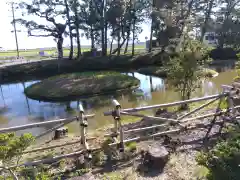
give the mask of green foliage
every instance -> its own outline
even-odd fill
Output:
[[[221,103],[220,106],[221,109],[227,109],[229,106],[227,99],[228,98],[224,98]]]
[[[95,165],[102,165],[104,161],[104,156],[105,156],[103,152],[101,150],[100,152],[94,153],[92,159],[92,164]]]
[[[17,164],[22,156],[22,152],[34,141],[34,137],[31,134],[27,133],[20,136],[19,137],[17,136],[13,133],[10,133],[6,134],[0,134],[0,160],[1,160],[3,164],[7,164],[12,163],[13,158],[17,158]]]
[[[91,171],[89,170],[91,169],[85,169],[87,168],[83,169],[76,170],[77,175],[80,176],[85,174]]]
[[[38,173],[37,168],[31,167],[26,167],[22,169],[21,169],[19,173],[21,174],[19,175],[26,179],[34,179],[37,175]]]
[[[133,152],[137,150],[137,143],[135,142],[129,142],[131,143],[126,143],[126,146],[128,151]]]
[[[234,81],[239,81],[240,79],[240,71],[239,66],[240,68],[240,63],[237,63],[236,66],[237,69],[236,70],[237,75],[234,79]]]
[[[238,59],[237,59],[239,63],[240,59],[240,53],[238,53],[236,54]]]
[[[26,167],[22,169],[19,171],[20,177],[24,179],[25,180],[47,180],[52,179],[50,172],[44,168],[43,169],[40,165],[39,167]]]
[[[207,178],[211,180],[239,180],[240,178],[239,163],[240,165],[240,138],[239,129],[235,129],[234,133],[231,133],[231,138],[224,140],[221,141],[216,145],[208,152],[202,152],[198,155],[196,159],[199,165],[201,165],[207,168],[208,170]]]

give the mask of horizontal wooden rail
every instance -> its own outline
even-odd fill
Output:
[[[191,130],[201,128],[205,128],[211,126],[211,123],[207,123],[209,124],[199,124],[184,128],[180,128],[156,133],[151,135],[145,136],[140,136],[135,138],[124,140],[123,143],[136,142],[144,140],[148,140],[154,137],[156,137],[169,134],[179,133],[183,131]],[[31,162],[26,162],[22,164],[16,165],[10,167],[8,168],[13,168],[21,166],[33,166],[41,164],[44,164],[57,161],[64,158],[70,158],[81,155],[85,152],[87,151],[85,149],[76,152],[63,155],[56,156],[51,158],[48,158]],[[97,147],[89,150],[92,152],[95,152],[100,150],[103,148],[101,147]],[[118,145],[119,142],[115,142],[108,145],[111,146],[109,147]],[[216,122],[215,125],[220,125],[223,123],[221,122]]]
[[[126,133],[141,132],[142,131],[149,130],[157,128],[165,127],[169,125],[170,124],[165,123],[167,124],[163,124],[151,126],[141,128],[131,129],[123,132]]]
[[[130,139],[124,140],[124,143],[136,142],[148,140],[152,138],[161,136],[166,135],[178,133],[185,131],[192,130],[196,129],[209,127],[212,124],[210,123],[209,123],[205,125],[204,124],[200,124],[193,126],[195,125],[188,127],[184,128],[180,128],[166,131],[162,132],[155,133],[147,136],[141,136]],[[113,143],[109,144],[109,146],[114,146],[118,144],[119,143]],[[215,125],[219,125],[223,122],[216,122]]]
[[[178,118],[178,120],[181,120],[187,117],[188,116],[189,116],[197,112],[198,111],[199,111],[204,108],[208,106],[218,100],[220,98],[215,98],[217,99],[214,99],[210,101],[209,102],[204,104],[199,107],[194,109],[186,114],[183,115]]]
[[[140,128],[135,128],[124,131],[123,130],[124,134],[127,133],[139,132],[147,130],[155,129],[156,128],[165,127],[169,125],[168,123],[164,123],[164,124],[149,126]],[[113,132],[113,133],[104,134],[104,137],[110,137],[116,135],[116,134],[119,135],[119,133],[117,133]]]
[[[150,116],[139,114],[134,113],[130,113],[122,111],[120,113],[124,115],[132,116],[145,118],[151,120],[167,121],[169,121],[177,123],[180,122],[178,120],[169,118],[160,117]]]
[[[0,129],[0,133],[4,133],[9,132],[17,131],[30,128],[34,128],[41,127],[45,126],[50,125],[61,123],[64,123],[69,122],[75,120],[79,119],[77,118],[79,117],[72,117],[74,118],[70,118],[64,119],[54,120],[42,122],[29,124],[17,126],[6,128],[2,128]],[[85,117],[90,118],[96,116],[93,114],[91,115],[85,115]]]
[[[152,106],[139,107],[135,108],[123,109],[120,111],[127,112],[134,112],[147,110],[157,108],[164,108],[173,106],[177,106],[179,105],[192,103],[201,101],[213,99],[226,96],[229,94],[227,93],[221,93],[223,94],[219,94],[208,96],[203,97],[199,98],[195,98],[183,101],[174,102],[165,104],[151,105]],[[104,112],[104,115],[107,116],[112,115],[112,112],[110,111],[108,112]]]
[[[38,148],[27,151],[24,151],[23,154],[31,153],[36,152],[47,150],[55,148],[60,147],[71,145],[79,143],[80,144],[81,144],[81,140],[77,140],[77,141],[70,142],[62,144],[55,145],[51,146],[44,147],[42,148]],[[92,140],[96,139],[96,137],[90,137],[86,139],[89,140],[87,141]]]

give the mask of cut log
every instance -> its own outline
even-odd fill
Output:
[[[144,166],[147,166],[148,168],[157,170],[162,171],[168,161],[169,157],[169,153],[167,149],[163,146],[159,144],[155,144],[151,146],[150,146],[144,157]]]
[[[67,127],[64,127],[60,128],[56,130],[55,131],[53,139],[56,140],[67,136],[68,134],[68,128]]]

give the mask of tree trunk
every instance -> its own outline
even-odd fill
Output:
[[[79,31],[79,20],[77,6],[77,0],[74,0],[74,7],[75,21],[76,34],[77,44],[77,59],[79,59],[82,53],[81,52],[80,36]]]
[[[118,47],[117,50],[118,48],[117,52],[118,57],[119,56],[121,51],[120,42],[121,39],[120,34],[120,25],[119,25],[118,38],[118,45],[117,43]]]
[[[132,35],[133,33],[132,47],[132,56],[136,55],[135,54],[135,25],[136,21],[134,17],[133,28],[132,33],[133,31]]]
[[[224,15],[224,22],[222,26],[222,29],[225,29],[226,23],[227,22],[229,18],[231,13],[231,9],[227,8],[227,10]],[[219,45],[220,48],[223,48],[224,47],[225,39],[225,35],[224,34],[220,36]]]
[[[188,11],[187,9],[186,15],[187,16],[183,17],[183,23],[180,31],[180,35],[179,39],[180,39],[176,47],[176,48],[175,52],[179,52],[180,51],[185,40],[185,35],[186,31],[185,33],[184,31],[187,25],[187,20],[188,22],[193,6],[194,0],[191,0],[188,4]]]
[[[126,54],[128,50],[128,46],[130,37],[130,30],[131,24],[127,33],[127,40],[124,52],[124,54]]]
[[[149,44],[149,48],[148,52],[151,52],[152,50],[152,45],[153,31],[153,26],[154,20],[152,16],[151,21],[151,26],[150,35]],[[155,0],[152,0],[152,13],[153,11],[153,10],[155,6]]]
[[[205,34],[207,30],[207,25],[211,15],[214,2],[214,0],[210,0],[206,15],[205,16],[204,24],[202,28],[201,34],[200,41],[203,42],[203,39]]]
[[[104,53],[105,57],[107,54],[107,50],[108,38],[107,33],[108,27],[107,26],[108,24],[105,18],[106,16],[106,5],[105,3],[104,10],[104,18],[105,20],[104,25],[105,31],[104,29],[105,35],[105,46],[104,51],[105,49]]]
[[[76,36],[77,40],[77,59],[79,59],[80,58],[82,54],[81,49],[80,36],[79,31],[79,27],[76,27],[76,34],[77,38]]]
[[[101,11],[101,23],[100,21],[101,29],[101,40],[102,52],[102,56],[105,56],[105,25],[104,20],[105,22],[104,17],[105,2],[105,0],[102,0],[102,4],[101,7],[102,5],[101,9],[102,13]]]
[[[90,31],[91,41],[91,49],[94,49],[95,47],[95,43],[94,34],[92,26],[91,27]]]
[[[69,9],[67,0],[64,0],[65,7],[66,9],[67,21],[69,29],[70,44],[69,61],[70,60],[72,60],[73,56],[73,38],[71,25],[70,18]]]
[[[122,48],[122,47],[125,43],[126,39],[125,38],[121,44],[120,44],[119,48],[117,48],[114,50],[113,50],[112,54],[116,54],[114,53],[118,52],[118,50]]]
[[[112,54],[112,52],[113,40],[114,40],[113,37],[111,42],[110,49],[110,54]]]
[[[151,26],[150,37],[149,44],[149,48],[148,52],[151,52],[152,50],[152,45],[153,31],[153,18],[152,21]]]
[[[62,59],[63,57],[63,38],[61,34],[58,39],[57,45],[58,55],[58,59]]]

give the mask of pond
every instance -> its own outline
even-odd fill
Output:
[[[28,87],[28,86],[36,82],[27,82],[5,85],[1,85],[0,98],[0,127],[6,127],[20,125],[29,123],[40,122],[53,119],[64,118],[76,115],[77,106],[78,102],[60,103],[53,103],[41,102],[27,98],[23,93],[24,87]],[[179,99],[178,94],[171,89],[167,89],[165,83],[164,79],[144,75],[137,73],[128,73],[128,75],[137,77],[141,82],[140,89],[143,89],[143,95],[137,97],[131,94],[120,95],[117,99],[123,108],[132,108],[134,107],[172,102]],[[105,97],[96,97],[92,99],[88,99],[82,100],[82,102],[87,114],[93,113],[97,114],[93,119],[89,119],[89,126],[91,129],[95,129],[109,123],[113,123],[112,117],[106,117],[102,115],[104,111],[112,110],[111,99],[116,97],[110,96]],[[236,72],[232,70],[227,70],[227,71],[219,73],[219,76],[202,82],[202,87],[195,92],[193,96],[198,97],[219,93],[222,89],[221,84],[231,84],[232,80],[236,76]],[[76,122],[69,125],[69,131],[72,133],[79,133],[79,126]],[[46,127],[44,128],[36,128],[24,131],[25,132],[30,132],[36,135],[43,131],[45,129],[50,127]],[[71,110],[68,109],[70,104]],[[24,132],[22,131],[18,133]]]

